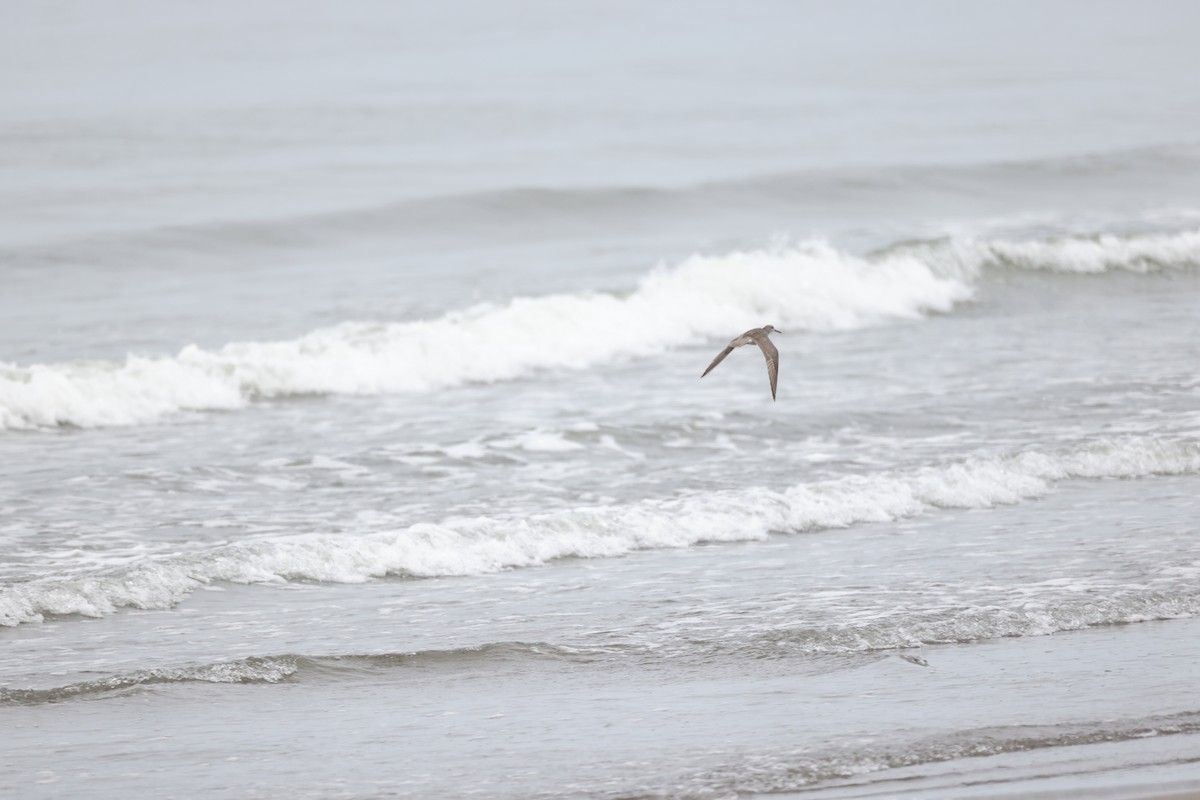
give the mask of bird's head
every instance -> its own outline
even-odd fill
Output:
[[[783,333],[773,326],[769,324],[763,327],[764,332],[768,334],[775,333]]]

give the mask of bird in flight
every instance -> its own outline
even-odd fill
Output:
[[[771,325],[749,330],[731,341],[727,347],[718,354],[700,377],[704,377],[726,358],[734,349],[750,343],[757,344],[764,355],[773,399],[775,399],[777,383],[779,358],[777,349],[768,337],[772,333],[783,333],[778,331]]]

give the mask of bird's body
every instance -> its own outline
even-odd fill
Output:
[[[749,330],[732,340],[724,350],[716,356],[701,376],[705,376],[727,357],[734,349],[752,343],[756,344],[764,354],[773,401],[776,396],[779,358],[778,350],[768,337],[770,333],[778,332],[772,325],[762,327]]]

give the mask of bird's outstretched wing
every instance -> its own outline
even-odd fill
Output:
[[[702,374],[701,377],[705,376],[710,372],[734,350],[734,346],[727,346],[721,353],[717,355],[707,368]]]
[[[776,346],[765,336],[756,337],[755,342],[762,351],[766,360],[767,369],[773,400],[775,400],[778,374],[779,355]],[[726,354],[722,354],[722,358]]]

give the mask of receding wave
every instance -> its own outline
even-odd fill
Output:
[[[1123,478],[1200,472],[1200,441],[1138,437],[1104,441],[1057,452],[1028,451],[1006,457],[969,459],[958,463],[903,472],[870,474],[796,485],[783,490],[759,487],[514,518],[478,517],[364,535],[303,535],[255,540],[71,577],[42,579],[0,588],[0,624],[11,625],[42,620],[45,615],[102,615],[123,607],[167,609],[204,584],[216,581],[249,583],[297,580],[352,583],[385,576],[431,577],[473,575],[544,564],[565,557],[597,558],[616,556],[642,549],[687,547],[696,543],[764,539],[772,532],[797,532],[900,519],[944,508],[983,508],[1041,497],[1058,481],[1073,478]]]
[[[430,320],[387,324],[354,322],[319,330],[289,341],[231,343],[215,351],[189,346],[173,357],[128,357],[124,363],[80,362],[30,366],[0,365],[0,428],[25,428],[66,424],[85,427],[138,424],[181,410],[234,409],[258,398],[311,394],[372,394],[434,391],[467,383],[509,380],[543,369],[575,369],[730,334],[768,321],[797,330],[851,329],[898,319],[914,319],[929,311],[946,311],[972,294],[969,285],[954,277],[939,276],[916,256],[900,254],[872,262],[843,253],[823,243],[813,243],[689,259],[673,268],[653,270],[629,294],[589,293],[517,298],[503,306],[483,305]]]
[[[881,741],[835,748],[764,754],[755,758],[754,769],[747,769],[744,761],[724,764],[690,780],[691,791],[671,792],[670,797],[705,797],[780,793],[802,790],[825,781],[848,778],[895,769],[971,758],[1040,750],[1050,748],[1128,741],[1150,737],[1200,733],[1200,712],[1190,712],[1114,720],[1099,720],[1060,724],[996,726],[937,735],[911,742]],[[643,794],[631,794],[626,796],[644,798],[663,796],[653,790]]]

